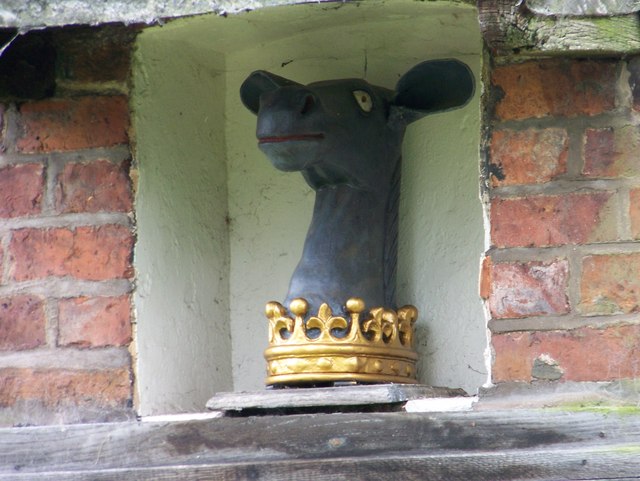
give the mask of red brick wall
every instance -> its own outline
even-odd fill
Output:
[[[119,28],[85,29],[70,28],[52,31],[49,37],[55,51],[55,96],[41,99],[8,98],[0,103],[0,424],[93,421],[132,416],[132,367],[128,346],[131,340],[132,251],[134,240],[129,140],[128,79],[132,31]]]
[[[484,262],[481,291],[490,312],[493,356],[492,376],[494,383],[539,380],[600,381],[640,377],[640,73],[636,61],[565,59],[550,59],[494,66],[490,81],[486,162],[491,247]]]

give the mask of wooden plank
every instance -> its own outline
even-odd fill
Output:
[[[517,55],[526,56],[579,54],[627,54],[640,52],[640,19],[637,14],[633,14],[604,17],[551,17],[536,15],[527,10],[525,3],[512,0],[484,0],[478,3],[479,19],[483,38],[495,56],[506,56]]]
[[[545,54],[553,53],[562,54],[572,53],[589,54],[595,53],[602,54],[628,54],[640,51],[640,17],[635,14],[604,18],[569,18],[545,19],[537,18],[529,24],[530,33],[536,40],[536,49]]]
[[[4,429],[0,430],[0,479],[310,479],[425,479],[426,475],[441,479],[604,479],[611,477],[640,477],[640,415],[533,410],[522,412],[511,411],[425,414],[391,413],[274,416],[204,420],[169,423],[128,423]]]
[[[636,0],[573,0],[569,1],[563,0],[525,0],[526,6],[532,11],[538,14],[550,16],[608,16],[634,13],[640,10],[640,1]]]
[[[45,480],[66,480],[70,481],[93,480],[134,480],[143,481],[180,480],[184,481],[207,480],[225,481],[248,480],[335,481],[339,480],[360,481],[422,481],[426,479],[471,481],[568,479],[575,480],[638,480],[640,467],[638,446],[618,445],[610,447],[610,451],[594,449],[534,451],[526,452],[482,452],[465,455],[456,453],[446,455],[425,453],[407,456],[399,454],[374,457],[236,463],[105,469],[92,468],[76,471],[53,471],[38,473],[16,473],[0,476],[4,481]]]
[[[355,406],[397,404],[402,404],[408,401],[427,398],[465,396],[464,390],[443,388],[421,385],[379,384],[377,385],[351,385],[335,387],[294,389],[276,389],[253,392],[230,392],[218,393],[208,401],[206,407],[211,410],[229,410],[240,411],[248,409],[261,409],[265,410],[310,407]]]

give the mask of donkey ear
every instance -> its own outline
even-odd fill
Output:
[[[240,95],[243,103],[252,113],[257,114],[259,109],[259,105],[260,95],[265,92],[272,91],[284,86],[296,85],[300,84],[268,72],[259,70],[250,74],[240,87]]]
[[[415,66],[401,77],[397,84],[394,99],[392,103],[392,118],[399,119],[406,124],[410,123],[428,114],[457,108],[463,106],[473,97],[475,88],[473,75],[467,65],[454,59],[424,61]]]

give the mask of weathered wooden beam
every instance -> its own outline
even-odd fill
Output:
[[[602,17],[553,16],[537,15],[526,8],[526,3],[513,0],[483,0],[478,2],[478,11],[482,34],[488,47],[495,56],[509,56],[517,54],[523,56],[558,55],[622,55],[640,52],[640,18],[637,13]]]
[[[535,13],[544,15],[563,16],[610,16],[633,13],[640,10],[640,0],[573,0],[569,1],[565,0],[525,0],[526,6]]]
[[[94,469],[71,471],[46,472],[26,477],[18,474],[0,478],[13,481],[28,479],[78,481],[86,480],[105,481],[153,481],[172,480],[189,481],[204,480],[227,481],[253,480],[330,481],[348,480],[385,481],[421,481],[433,479],[450,481],[541,480],[638,480],[638,452],[627,452],[633,449],[625,445],[612,447],[610,452],[586,450],[564,450],[525,452],[473,453],[467,456],[456,454],[428,454],[405,456],[401,454],[359,458],[263,462],[259,461],[242,463],[161,466],[134,468]]]
[[[547,410],[420,414],[396,413],[277,416],[226,418],[168,423],[144,422],[4,429],[0,430],[0,479],[130,480],[210,479],[221,480],[257,479],[326,480],[407,480],[440,479],[454,480],[537,479],[640,479],[640,415],[631,409],[607,414],[588,412],[566,412]]]

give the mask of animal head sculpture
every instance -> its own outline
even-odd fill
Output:
[[[401,77],[394,91],[356,79],[330,80],[303,85],[265,71],[255,71],[242,84],[240,92],[244,105],[258,117],[257,130],[258,145],[277,169],[284,171],[300,171],[309,185],[316,191],[316,202],[302,257],[292,277],[287,301],[300,297],[307,299],[313,309],[326,302],[334,310],[341,309],[348,297],[360,297],[370,307],[384,305],[395,308],[395,273],[401,146],[406,125],[426,115],[463,106],[474,94],[474,80],[469,68],[456,59],[428,61],[418,64]]]

